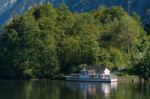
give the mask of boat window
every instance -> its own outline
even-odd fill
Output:
[[[88,75],[87,71],[82,71],[81,74],[84,75]]]

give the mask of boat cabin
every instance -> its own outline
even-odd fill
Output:
[[[111,74],[110,70],[108,68],[100,66],[99,67],[97,66],[85,66],[80,73],[81,74],[74,74],[66,76],[66,79],[72,81],[93,81],[100,82],[98,81],[109,82],[113,82],[111,81],[116,82],[117,81],[117,77],[115,76],[112,75],[114,74]]]
[[[110,75],[110,73],[111,73],[109,69],[105,67],[91,66],[85,66],[81,72],[80,74],[85,75]]]

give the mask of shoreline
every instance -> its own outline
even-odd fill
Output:
[[[146,82],[150,82],[150,77],[148,81],[144,80],[144,79],[137,76],[117,76],[118,80],[118,83],[122,82],[121,83],[123,82],[128,83],[134,83],[143,82],[141,83]],[[20,79],[14,79],[16,78],[12,79],[1,79],[0,77],[0,80],[20,80],[33,81],[41,81],[46,80],[44,81],[49,80],[64,80],[65,82],[65,79],[63,78],[58,78],[54,79],[53,77],[53,79],[43,78],[37,78],[23,79],[24,78]]]
[[[137,76],[118,76],[118,82],[133,82],[131,83],[139,82],[143,82],[145,80]]]

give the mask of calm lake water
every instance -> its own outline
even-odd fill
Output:
[[[139,83],[101,83],[81,82],[76,82],[58,81],[0,81],[0,99],[150,99],[150,84],[148,83],[141,84]]]

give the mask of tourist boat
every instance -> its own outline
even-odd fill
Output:
[[[105,67],[90,66],[85,66],[82,71],[78,74],[70,74],[65,76],[65,79],[69,81],[80,81],[95,82],[117,82],[117,76],[115,76],[115,75],[111,73],[109,69]]]

